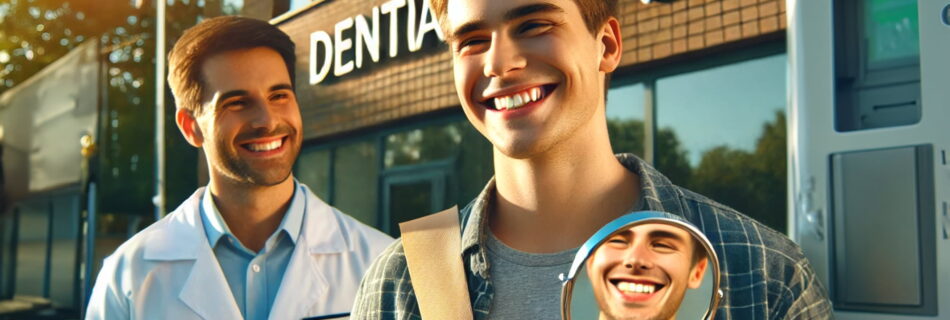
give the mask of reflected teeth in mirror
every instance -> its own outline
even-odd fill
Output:
[[[248,149],[255,152],[259,152],[270,151],[279,148],[282,144],[282,139],[278,139],[271,142],[265,143],[252,143],[246,145]]]
[[[648,294],[656,291],[655,285],[647,284],[641,284],[630,282],[620,282],[617,286],[618,289],[626,293],[644,293]]]
[[[540,87],[534,87],[522,92],[520,92],[507,96],[503,96],[494,98],[495,109],[500,110],[507,110],[516,109],[521,107],[528,103],[540,100],[543,96]]]

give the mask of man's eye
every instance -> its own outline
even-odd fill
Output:
[[[284,100],[289,98],[289,94],[285,93],[278,93],[271,96],[271,100]]]
[[[223,106],[230,109],[244,107],[247,103],[243,100],[231,100],[233,101],[226,102]]]
[[[473,38],[471,39],[466,39],[459,42],[457,46],[458,51],[468,50],[472,50],[481,46],[488,43],[488,40],[481,38]]]
[[[540,34],[545,32],[549,30],[553,26],[551,23],[535,21],[530,21],[521,25],[518,29],[519,34],[531,36]]]
[[[622,245],[627,245],[628,243],[625,239],[617,237],[618,238],[612,238],[608,240],[608,243],[615,246]]]
[[[676,247],[668,243],[662,242],[654,242],[653,245],[658,251],[663,252],[669,252],[676,251]]]

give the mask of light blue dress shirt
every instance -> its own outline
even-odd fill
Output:
[[[214,204],[210,192],[205,191],[201,203],[201,216],[208,240],[219,263],[239,310],[245,319],[267,319],[274,302],[284,274],[295,247],[306,212],[306,197],[296,180],[291,202],[278,229],[267,239],[261,251],[256,253],[248,249],[233,235]]]

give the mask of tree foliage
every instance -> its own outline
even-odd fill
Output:
[[[733,148],[723,145],[709,150],[704,153],[698,166],[694,172],[689,185],[691,189],[729,206],[779,231],[785,231],[787,206],[786,185],[787,166],[786,153],[786,124],[784,112],[778,110],[773,121],[764,124],[762,133],[757,141],[755,150],[751,152]]]
[[[655,139],[655,166],[675,184],[685,187],[731,207],[764,223],[777,230],[785,230],[786,222],[786,122],[784,112],[778,111],[772,121],[765,123],[753,151],[747,151],[723,145],[704,151],[700,162],[695,168],[691,167],[687,156],[687,152],[679,141],[673,128],[665,128],[658,130]],[[614,152],[629,152],[639,155],[643,154],[645,140],[643,122],[639,120],[618,120],[610,119],[608,123],[608,130]]]
[[[179,0],[168,2],[137,0],[108,1],[80,0],[0,0],[0,94],[20,84],[85,41],[99,41],[103,74],[101,79],[88,79],[99,82],[103,94],[99,106],[100,110],[96,164],[91,168],[93,177],[99,184],[100,197],[101,211],[108,212],[145,214],[152,211],[151,197],[154,192],[154,141],[156,69],[155,16],[155,3],[166,3],[166,51],[182,32],[206,17],[240,13],[240,2],[225,4],[223,0]],[[174,100],[166,91],[166,132],[168,203],[179,203],[195,189],[197,152],[182,139],[174,124]]]
[[[672,181],[678,184],[685,185],[691,174],[691,169],[689,165],[686,152],[681,145],[672,129],[664,128],[657,132],[655,140],[655,163],[658,169]],[[612,150],[618,153],[632,153],[643,158],[644,152],[645,131],[643,121],[635,119],[620,120],[616,119],[609,119],[607,123],[608,127],[608,133],[611,139]]]
[[[0,93],[5,91],[21,83],[86,40],[94,38],[126,23],[128,17],[136,15],[141,9],[135,7],[127,1],[113,1],[107,4],[92,0],[71,0],[67,1],[49,0],[9,0],[0,3]]]

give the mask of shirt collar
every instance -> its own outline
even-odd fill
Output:
[[[628,170],[636,174],[640,180],[640,196],[643,201],[642,210],[646,210],[666,212],[681,216],[685,216],[685,211],[682,201],[683,191],[677,187],[665,176],[645,161],[632,154],[626,153],[616,155],[621,164],[625,166]]]
[[[464,252],[482,243],[485,243],[487,232],[487,208],[490,201],[494,194],[495,188],[495,180],[493,176],[475,199],[470,206],[470,216],[465,225],[462,234],[462,239],[461,243],[463,252]]]
[[[268,244],[274,239],[276,234],[282,231],[286,232],[290,240],[295,244],[299,236],[306,208],[305,201],[305,197],[301,191],[301,187],[295,179],[294,181],[294,192],[292,196],[290,205],[285,213],[280,225],[271,237],[269,237]],[[201,213],[207,238],[212,247],[224,236],[235,237],[232,233],[217,209],[212,198],[209,187],[205,189],[200,205]]]

